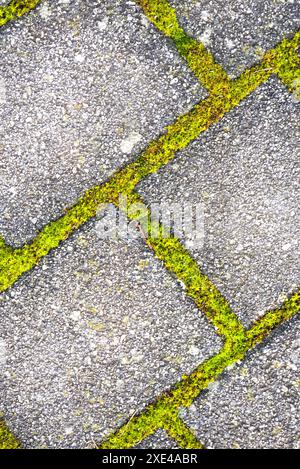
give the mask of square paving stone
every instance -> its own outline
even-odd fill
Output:
[[[218,351],[222,345],[213,328],[190,299],[186,298],[180,285],[167,272],[140,240],[131,241],[101,240],[94,225],[90,224],[44,260],[41,265],[20,279],[14,287],[0,296],[0,341],[1,397],[0,406],[11,429],[26,448],[46,447],[57,448],[90,447],[139,411],[149,402],[180,379],[183,374],[190,373],[201,362]]]
[[[300,400],[299,396],[300,378],[299,374],[300,358],[299,346],[300,342],[300,330],[299,317],[287,324],[271,335],[270,342],[259,347],[250,353],[245,361],[224,374],[221,378],[211,385],[209,390],[203,394],[187,412],[182,412],[185,422],[195,429],[198,437],[208,448],[222,448],[295,449],[300,447],[299,428],[299,418]]]
[[[107,179],[114,171],[130,161],[179,114],[188,111],[193,104],[204,96],[205,92],[172,46],[149,22],[134,2],[113,0],[103,2],[78,0],[70,1],[41,1],[38,8],[0,31],[1,90],[0,122],[0,231],[10,244],[19,245],[35,236],[36,232],[50,220],[59,216],[64,208],[74,202],[86,189]]]
[[[205,44],[213,53],[216,59],[232,77],[238,75],[246,68],[260,60],[262,53],[273,47],[281,40],[296,32],[300,27],[300,2],[296,0],[203,0],[196,1],[183,0],[171,0],[171,4],[176,7],[181,25],[185,28],[187,32]]]
[[[300,137],[300,106],[276,79],[272,78],[225,117],[178,155],[173,162],[158,173],[141,182],[138,189],[148,204],[163,202],[197,205],[200,201],[204,206],[204,244],[202,249],[195,249],[191,251],[204,273],[208,275],[229,301],[245,325],[249,324],[267,309],[272,309],[281,304],[287,295],[299,287],[300,275],[299,263],[300,255],[300,196],[299,189],[300,167],[299,161]]]

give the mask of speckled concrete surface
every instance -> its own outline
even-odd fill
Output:
[[[216,336],[213,328],[189,299],[185,298],[180,286],[144,246],[143,241],[104,241],[99,239],[97,230],[91,225],[65,243],[63,247],[44,260],[41,265],[18,282],[12,290],[0,296],[0,336],[6,359],[1,368],[1,405],[11,428],[27,447],[85,447],[97,442],[175,382],[184,374],[189,373],[203,360],[220,350],[221,342]]]
[[[248,354],[248,358],[243,362],[225,373],[222,378],[216,381],[188,411],[182,411],[182,415],[186,423],[196,430],[198,438],[209,448],[258,448],[262,449],[275,448],[295,449],[300,447],[299,428],[299,397],[300,377],[299,373],[300,359],[300,330],[299,317],[274,332],[269,341]]]
[[[183,285],[170,276],[141,240],[100,240],[98,220],[87,224],[0,297],[0,413],[25,448],[91,448],[200,363],[220,350],[221,340],[194,303],[185,296]],[[14,246],[30,240],[49,220],[55,218],[87,188],[102,181],[139,154],[146,144],[163,131],[164,127],[206,95],[171,43],[149,23],[133,1],[109,0],[42,0],[38,9],[0,31],[0,233]],[[274,77],[177,156],[174,162],[139,185],[139,190],[148,202],[202,202],[206,210],[204,248],[191,252],[203,270],[227,298],[246,326],[266,310],[282,303],[288,293],[299,287],[299,104]],[[268,341],[249,354],[245,361],[226,371],[189,409],[181,409],[181,416],[207,447],[292,448],[299,447],[299,320],[294,320],[275,332]],[[181,25],[205,43],[232,76],[258,59],[262,52],[299,27],[299,1],[184,1],[170,0],[177,8]],[[140,448],[177,448],[177,444],[162,429],[136,446]]]
[[[141,183],[138,189],[148,203],[159,201],[195,204],[204,203],[204,244],[202,249],[191,251],[201,267],[228,299],[244,323],[248,325],[262,313],[282,303],[287,293],[297,289],[300,279],[299,263],[300,253],[300,213],[299,182],[300,114],[299,105],[276,79],[271,79],[230,113],[218,124],[212,127],[176,157],[172,163]]]
[[[181,24],[185,27],[186,31],[205,44],[212,52],[217,60],[232,77],[239,75],[243,70],[260,60],[262,53],[274,46],[284,37],[288,37],[300,28],[300,2],[295,0],[176,0],[171,0],[171,4],[176,7]]]
[[[139,449],[179,449],[175,441],[169,437],[167,433],[164,430],[160,429],[159,430],[149,437],[144,440],[138,445],[134,448]]]
[[[148,142],[161,133],[165,125],[170,124],[178,114],[185,112],[205,93],[170,43],[157,32],[134,3],[117,0],[97,1],[43,1],[36,10],[0,32],[0,77],[5,85],[5,103],[0,104],[0,194],[1,232],[9,243],[19,245],[35,236],[36,232],[50,220],[59,216],[65,207],[75,202],[85,189],[104,181],[118,168],[134,158]]]

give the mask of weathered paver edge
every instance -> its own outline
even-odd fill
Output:
[[[266,339],[274,329],[295,316],[300,311],[300,290],[284,302],[281,308],[266,312],[264,316],[254,322],[251,328],[227,338],[220,352],[202,363],[192,374],[183,378],[173,389],[166,392],[153,403],[146,407],[142,413],[128,422],[98,447],[103,449],[124,448],[130,448],[136,445],[142,440],[151,435],[160,428],[166,429],[178,443],[181,448],[194,448],[193,439],[183,439],[179,432],[176,437],[172,422],[179,419],[178,413],[182,407],[189,407],[202,391],[221,374],[229,366],[244,359],[249,351]]]
[[[31,244],[20,249],[14,249],[6,245],[3,238],[0,242],[0,269],[7,279],[0,287],[4,291],[15,282],[20,275],[29,270],[52,249],[56,247],[76,229],[96,214],[101,204],[111,202],[117,205],[117,198],[120,193],[126,193],[134,202],[138,197],[134,192],[136,185],[147,175],[158,170],[161,166],[168,163],[176,153],[212,124],[216,122],[274,73],[276,73],[292,92],[296,80],[299,76],[299,59],[296,50],[299,45],[299,32],[290,40],[284,39],[276,48],[266,53],[262,62],[246,71],[237,80],[229,81],[224,71],[214,62],[213,58],[205,49],[203,45],[188,37],[179,26],[174,11],[165,0],[136,1],[165,35],[164,24],[170,25],[170,21],[164,21],[164,14],[170,15],[175,27],[167,35],[174,41],[176,46],[200,81],[211,93],[210,97],[197,105],[187,114],[178,118],[174,124],[168,127],[167,132],[149,146],[137,160],[115,174],[108,183],[90,190],[62,217],[46,226]],[[226,363],[228,343],[232,346],[231,341],[238,343],[238,354],[242,353],[244,341],[249,344],[247,350],[266,337],[272,329],[289,317],[295,306],[299,311],[299,294],[290,299],[290,305],[266,314],[264,323],[260,321],[245,333],[234,313],[228,310],[229,317],[221,318],[218,301],[227,303],[217,290],[211,295],[212,300],[217,299],[216,307],[218,320],[214,321],[215,313],[208,312],[211,306],[205,297],[210,290],[212,284],[201,285],[209,281],[201,273],[193,260],[180,244],[178,240],[154,239],[148,238],[148,243],[154,250],[155,254],[165,262],[167,268],[189,285],[189,293],[209,318],[226,338],[225,344],[221,352],[206,363],[214,359]],[[161,427],[166,429],[174,438],[174,422],[178,423],[177,428],[184,428],[171,409],[161,421]],[[23,14],[40,2],[17,2],[13,1],[7,7],[28,4]],[[179,432],[177,436],[181,442],[180,446],[191,447],[193,437],[183,440]],[[231,337],[233,323],[238,332],[235,337]],[[188,277],[196,272],[197,281]],[[1,25],[21,14],[16,14]],[[238,356],[233,354],[232,360],[236,361]],[[109,439],[112,442],[117,433]],[[205,63],[210,72],[206,73]],[[179,258],[174,259],[174,251]],[[11,266],[6,270],[5,265]]]
[[[178,401],[174,408],[171,403],[165,401],[166,395],[156,401],[156,404],[148,406],[142,414],[129,422],[99,447],[104,448],[129,448],[139,443],[139,439],[143,439],[152,434],[160,428],[164,429],[176,440],[180,447],[187,448],[204,447],[201,443],[195,444],[192,431],[187,439],[181,437],[185,433],[185,429],[180,430],[178,411],[183,406],[189,406],[200,393],[212,381],[229,365],[243,358],[248,350],[265,339],[275,327],[287,320],[299,311],[300,306],[298,293],[293,296],[279,309],[266,313],[263,318],[255,322],[252,328],[247,331],[243,329],[237,320],[237,330],[234,334],[234,328],[227,328],[228,324],[226,316],[220,321],[224,320],[226,341],[222,351],[199,368],[186,379],[191,382],[187,385],[184,379],[175,387],[174,395],[178,395]],[[181,263],[177,258],[174,264],[174,250],[176,253],[176,240],[156,239],[153,240],[148,239],[148,244],[153,248],[156,255],[163,260],[167,268],[185,283],[189,294],[197,301],[197,292],[200,303],[200,309],[204,311],[208,304],[203,299],[203,293],[197,284],[190,287],[195,274],[192,267],[190,272],[185,266],[193,264],[191,257],[187,263],[183,253],[179,256]],[[172,28],[171,21],[177,21],[167,1],[160,1],[138,0],[140,4],[151,21],[168,36],[172,38],[179,49],[176,36],[181,38],[183,34],[178,27],[178,23]],[[294,82],[299,75],[299,58],[296,51],[296,47],[289,51],[290,61],[286,60],[284,49],[287,44],[285,39],[278,48],[278,75],[289,89],[293,91]],[[268,62],[274,58],[271,50],[260,65],[251,68],[254,73],[269,72],[274,73],[272,67],[268,68]],[[245,84],[249,83],[249,69],[234,81],[240,91],[248,93],[248,88]],[[225,81],[221,81],[221,92],[210,83],[208,88],[213,92],[224,94],[226,86],[229,93],[227,77]],[[203,75],[201,62],[199,73],[191,67],[200,80]],[[207,376],[205,381],[205,374],[206,370],[213,371],[211,379]],[[161,17],[164,7],[166,11],[166,18]],[[177,435],[174,429],[173,422],[177,422]],[[190,66],[191,56],[187,56],[187,61]],[[193,48],[192,54],[200,51]],[[164,253],[157,249],[158,244]],[[196,389],[193,397],[192,388]],[[212,320],[216,327],[217,321]],[[297,47],[300,41],[297,37]],[[184,278],[182,278],[182,271],[184,271]]]

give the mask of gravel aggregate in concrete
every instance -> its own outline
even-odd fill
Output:
[[[12,430],[26,448],[48,447],[53,448],[90,447],[139,411],[150,401],[181,378],[183,374],[190,373],[199,363],[219,350],[221,343],[213,328],[190,300],[186,297],[180,285],[165,270],[146,248],[143,241],[102,240],[91,222],[88,227],[80,231],[44,260],[41,265],[25,276],[11,289],[0,296],[0,337],[1,407]]]
[[[99,239],[99,220],[90,222],[0,296],[0,408],[13,432],[26,448],[91,448],[143,409],[145,405],[206,359],[219,351],[222,344],[214,329],[186,295],[180,283],[170,276],[141,240]],[[31,240],[44,225],[58,216],[90,186],[105,181],[112,173],[130,161],[178,115],[207,96],[172,44],[150,24],[135,2],[116,0],[43,0],[34,12],[0,30],[0,233],[15,247]],[[282,304],[287,295],[299,287],[299,148],[299,104],[276,78],[270,80],[176,157],[175,161],[140,184],[139,190],[148,203],[163,201],[205,205],[204,246],[196,251],[183,239],[200,266],[223,293],[246,326],[266,310]],[[189,409],[181,409],[181,416],[207,448],[299,448],[299,319],[294,319],[273,333],[268,342],[249,352],[245,361],[228,369]],[[233,78],[259,59],[265,51],[300,28],[300,3],[296,0],[170,1],[177,9],[180,22],[189,33],[203,42]],[[177,443],[161,429],[136,447],[148,449],[177,449]]]
[[[3,91],[0,106],[0,232],[11,245],[19,245],[31,239],[50,220],[56,218],[88,188],[104,181],[116,170],[133,159],[155,137],[180,114],[189,110],[193,104],[206,94],[170,42],[151,25],[134,2],[113,0],[103,2],[78,0],[64,1],[41,1],[38,8],[0,32],[0,87]]]
[[[300,279],[299,261],[300,257],[300,197],[299,189],[300,167],[299,163],[300,143],[300,115],[299,104],[276,79],[272,78],[224,118],[178,155],[171,164],[143,181],[137,188],[148,204],[156,202],[190,204],[202,203],[204,207],[204,244],[202,249],[194,249],[190,252],[198,262],[203,272],[207,274],[226,297],[243,322],[248,325],[266,310],[281,305],[287,294],[298,288]]]
[[[182,415],[186,423],[196,430],[197,435],[207,448],[222,448],[295,449],[300,447],[299,428],[299,418],[300,400],[299,396],[300,378],[299,370],[300,362],[300,328],[299,318],[296,318],[273,333],[268,343],[260,346],[248,354],[247,359],[234,367],[214,383],[192,406],[188,411],[182,411]]]
[[[262,54],[274,46],[285,37],[289,37],[300,28],[300,2],[295,0],[178,0],[171,0],[171,4],[175,7],[181,24],[189,34],[205,44],[214,55],[216,59],[232,77],[239,75],[244,69],[252,65],[261,59]]]

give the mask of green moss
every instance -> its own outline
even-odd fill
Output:
[[[41,0],[13,0],[6,6],[0,6],[0,27],[4,26],[7,23],[17,18],[22,16],[27,13],[31,10],[35,8],[40,1]]]
[[[171,437],[175,439],[181,448],[199,448],[204,447],[185,426],[178,416],[178,411],[183,407],[189,407],[204,389],[212,382],[229,366],[243,359],[248,351],[256,345],[266,339],[272,330],[299,312],[300,306],[299,292],[294,295],[284,303],[282,307],[267,313],[248,330],[244,330],[237,317],[231,310],[227,302],[209,280],[200,271],[196,263],[177,239],[157,237],[148,237],[146,242],[154,251],[156,256],[163,260],[165,267],[184,283],[186,288],[186,293],[194,299],[196,303],[214,325],[219,333],[226,339],[223,347],[219,353],[205,361],[190,376],[183,376],[180,382],[171,390],[166,392],[156,401],[148,406],[142,414],[133,418],[101,444],[100,448],[131,448],[160,428],[165,429]],[[163,228],[160,224],[156,229],[156,236],[163,232]],[[142,199],[137,196],[132,201],[142,204]],[[134,218],[134,211],[130,217]]]
[[[4,422],[0,416],[0,449],[19,449],[21,448],[20,444],[11,433],[7,427]]]
[[[283,323],[290,319],[297,314],[300,310],[300,291],[293,295],[283,303],[282,307],[268,312],[261,318],[254,322],[253,326],[250,330],[246,332],[246,336],[250,347],[254,346],[262,340],[266,335],[270,334],[273,329]]]
[[[180,446],[188,448],[192,440],[187,439],[185,430],[178,422],[178,411],[183,407],[189,407],[200,394],[213,381],[229,366],[243,359],[250,349],[267,338],[272,330],[298,313],[300,308],[300,291],[285,302],[281,308],[268,312],[247,331],[243,337],[239,334],[227,339],[221,351],[216,355],[202,363],[191,375],[182,377],[181,381],[171,390],[164,393],[158,400],[147,407],[141,415],[135,417],[101,444],[100,448],[131,448],[160,428],[166,429],[171,436],[178,441]]]
[[[300,32],[297,32],[292,39],[284,39],[273,49],[267,52],[260,63],[248,69],[239,77],[232,81],[232,89],[230,101],[232,106],[238,104],[241,100],[245,98],[259,86],[265,82],[270,76],[276,74],[288,88],[292,92],[294,91],[293,84],[296,79],[300,77],[300,71],[299,67],[300,61],[297,54],[297,50],[300,45]]]
[[[151,22],[161,31],[167,36],[175,40],[180,39],[185,34],[181,28],[178,23],[175,9],[171,7],[168,1],[164,0],[136,0],[136,3],[141,6],[143,10]]]
[[[169,436],[175,440],[179,448],[188,449],[204,449],[203,445],[196,437],[192,430],[190,430],[178,416],[177,411],[176,413],[168,415],[168,419],[165,421],[163,429],[167,432]]]
[[[232,82],[226,92],[226,99],[218,93],[199,103],[188,113],[178,118],[173,125],[169,126],[161,137],[152,143],[137,160],[115,174],[110,181],[102,186],[97,186],[87,192],[64,216],[46,226],[31,244],[15,250],[5,245],[2,239],[0,246],[0,291],[6,290],[25,272],[29,270],[52,249],[54,249],[76,229],[95,215],[102,203],[109,202],[116,202],[119,192],[131,196],[134,189],[139,182],[149,174],[155,172],[172,159],[176,153],[184,148],[211,125],[220,119],[273,73],[277,73],[291,87],[299,73],[296,49],[299,45],[299,32],[290,40],[284,40],[274,49],[266,54],[262,63],[246,71],[237,79]],[[178,24],[174,9],[170,7],[166,1],[148,0],[139,2],[155,25],[176,42],[180,51],[186,55],[190,54],[190,48],[191,42]],[[8,6],[0,8],[0,17],[3,21],[12,15],[19,16],[34,7],[39,2],[35,1],[12,1]],[[198,68],[205,70],[206,66]]]
[[[153,239],[149,238],[149,243],[158,258],[162,259],[166,268],[185,284],[187,295],[194,299],[199,309],[205,313],[208,319],[212,322],[219,334],[228,337],[234,334],[243,334],[243,329],[236,316],[231,309],[227,301],[208,278],[201,272],[197,264],[180,242],[174,238],[165,238]]]
[[[284,39],[277,47],[266,53],[261,62],[247,70],[235,80],[229,81],[226,74],[201,43],[187,36],[177,21],[175,10],[164,0],[139,0],[138,2],[152,22],[173,41],[178,50],[200,81],[210,92],[210,96],[195,106],[186,114],[180,117],[132,163],[119,171],[106,183],[91,189],[59,219],[49,224],[40,232],[32,243],[19,249],[10,248],[0,237],[0,291],[6,290],[25,272],[29,270],[80,226],[94,216],[101,205],[110,202],[117,205],[119,194],[127,195],[129,203],[141,202],[140,198],[134,191],[137,184],[148,175],[157,171],[173,159],[176,153],[184,148],[211,125],[219,120],[273,74],[277,74],[291,91],[295,91],[299,77],[299,59],[296,52],[300,42],[300,32],[290,40]],[[101,445],[102,448],[130,448],[160,428],[164,428],[183,447],[198,447],[202,446],[178,417],[179,408],[190,406],[195,398],[230,365],[243,358],[248,350],[265,339],[275,327],[294,316],[299,310],[299,292],[284,303],[283,307],[266,313],[250,330],[245,331],[225,299],[207,277],[202,274],[197,265],[177,239],[150,238],[146,239],[149,246],[164,263],[167,269],[185,284],[187,293],[205,314],[225,340],[224,346],[220,352],[203,363],[190,375],[185,377],[171,390],[165,393],[146,408],[144,412],[133,418]],[[18,2],[13,0],[8,6],[0,8],[0,26],[35,7],[38,1]],[[0,431],[5,437],[10,434],[2,424]]]
[[[292,40],[284,40],[274,49],[266,54],[262,63],[246,71],[237,79],[231,82],[230,88],[226,97],[217,94],[213,94],[192,108],[188,113],[181,116],[171,125],[167,127],[164,134],[152,143],[146,149],[135,161],[119,171],[106,183],[88,190],[84,196],[58,220],[52,222],[42,230],[31,244],[19,249],[4,247],[2,242],[0,265],[0,291],[6,290],[25,272],[34,267],[50,250],[55,248],[80,226],[94,216],[101,205],[110,202],[117,203],[119,193],[125,194],[134,199],[133,191],[138,183],[148,175],[157,171],[173,159],[176,153],[184,148],[211,125],[217,122],[228,112],[262,83],[273,73],[280,73],[286,77],[289,76],[289,68],[287,64],[291,56],[294,60],[295,49],[299,43],[299,34],[296,34]],[[293,60],[291,67],[290,74],[295,76],[295,65]]]
[[[228,91],[230,85],[230,81],[226,73],[219,64],[216,63],[212,54],[205,48],[203,44],[187,35],[178,22],[175,9],[171,7],[168,1],[164,0],[137,0],[137,2],[142,8],[144,12],[152,23],[165,35],[173,40],[181,56],[185,58],[189,66],[204,87],[212,93],[221,95],[225,95]]]
[[[278,71],[278,76],[287,87],[289,91],[295,94],[295,97],[300,98],[300,59],[298,55],[298,50],[300,42],[300,33],[295,35],[294,42],[292,48],[288,43],[287,48],[289,50],[283,52],[281,59],[281,65]],[[288,59],[286,58],[288,54]]]
[[[137,210],[137,215],[133,210],[129,210],[129,218],[139,220],[141,224],[145,223],[144,230],[147,244],[154,252],[157,258],[161,259],[164,263],[164,265],[176,278],[184,283],[187,295],[191,297],[199,308],[213,324],[219,334],[227,338],[234,336],[244,337],[244,330],[237,317],[230,307],[228,302],[209,279],[201,272],[197,263],[179,240],[173,237],[164,237],[165,227],[160,224],[150,224],[151,215],[143,201],[139,195],[135,194],[135,198],[130,200],[139,207],[143,207],[143,210]]]

